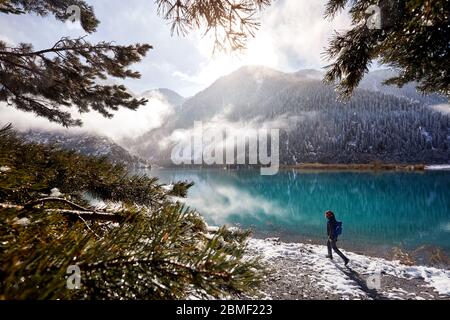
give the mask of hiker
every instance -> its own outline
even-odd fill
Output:
[[[344,261],[345,266],[349,263],[349,259],[338,249],[336,244],[337,238],[341,231],[337,228],[341,226],[341,223],[337,221],[333,212],[329,210],[325,212],[325,215],[328,221],[327,224],[327,231],[328,239],[327,243],[328,253],[327,258],[331,259],[332,260],[333,259],[332,254],[332,248]]]

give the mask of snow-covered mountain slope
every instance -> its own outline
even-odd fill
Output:
[[[28,131],[20,133],[26,141],[41,144],[51,144],[65,150],[72,150],[84,155],[108,158],[111,162],[125,164],[126,166],[137,167],[144,167],[148,166],[148,162],[136,156],[131,155],[127,150],[117,144],[107,137],[85,133],[69,133],[61,131],[28,130]]]
[[[380,85],[383,79],[393,74],[382,71],[370,73],[363,84],[366,89],[357,89],[353,97],[346,103],[338,102],[334,88],[323,84],[321,80],[321,72],[314,70],[301,70],[295,73],[286,73],[260,66],[247,66],[218,79],[210,86],[184,102],[182,106],[164,125],[145,134],[129,144],[130,148],[137,154],[165,165],[170,164],[170,152],[174,142],[172,138],[181,130],[186,133],[193,129],[194,121],[202,121],[204,125],[259,128],[264,125],[280,129],[280,161],[284,164],[294,164],[300,162],[346,163],[365,163],[373,161],[398,162],[447,163],[450,159],[450,115],[435,110],[428,105],[443,101],[443,97],[433,96],[423,97],[409,87],[400,89]]]

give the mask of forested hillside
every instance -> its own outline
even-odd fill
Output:
[[[281,129],[280,153],[281,163],[290,164],[302,162],[355,163],[372,161],[403,162],[447,163],[450,158],[450,110],[448,106],[437,108],[432,105],[447,103],[446,99],[437,95],[425,96],[419,94],[409,86],[400,89],[385,86],[380,83],[384,73],[387,77],[388,71],[378,71],[367,76],[361,87],[347,103],[337,101],[336,93],[331,86],[324,85],[320,80],[320,71],[306,70],[289,74],[263,67],[244,67],[229,75],[219,79],[209,87],[184,103],[181,110],[162,127],[151,131],[139,138],[130,146],[137,154],[156,162],[170,164],[169,156],[173,140],[162,148],[160,143],[172,135],[175,130],[192,128],[195,121],[225,123],[242,127],[258,127],[264,124]]]

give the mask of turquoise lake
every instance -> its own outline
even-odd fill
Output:
[[[326,238],[324,211],[331,210],[335,212],[338,220],[343,221],[343,234],[340,241],[344,248],[391,248],[395,246],[411,250],[424,245],[442,248],[447,255],[450,253],[450,171],[402,172],[319,172],[281,171],[275,176],[261,176],[259,170],[242,170],[230,171],[215,169],[163,169],[150,171],[151,175],[159,177],[162,183],[169,183],[175,181],[192,181],[196,184],[190,189],[186,203],[199,211],[210,225],[234,225],[254,230],[255,236],[264,237],[280,237],[284,241],[299,241],[324,242]]]

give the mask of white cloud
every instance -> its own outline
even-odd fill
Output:
[[[350,24],[350,20],[347,14],[341,14],[331,21],[324,19],[323,15],[325,6],[328,0],[317,0],[313,1],[305,0],[298,0],[296,1],[282,1],[277,5],[272,7],[267,16],[263,17],[263,32],[269,33],[276,47],[277,54],[281,55],[285,57],[284,61],[287,65],[279,65],[280,68],[289,67],[296,63],[301,64],[303,68],[319,68],[327,62],[322,59],[322,54],[334,30],[339,30],[348,28]],[[290,61],[294,59],[298,61]]]
[[[33,113],[21,111],[6,105],[0,102],[0,126],[7,123],[11,123],[19,130],[35,129],[52,130],[63,130],[73,132],[88,132],[95,133],[107,136],[118,142],[122,139],[129,137],[137,137],[150,130],[158,127],[162,125],[166,118],[170,116],[174,111],[173,106],[169,105],[163,98],[153,95],[145,105],[134,111],[129,109],[121,108],[114,113],[114,117],[109,119],[96,112],[92,112],[80,114],[71,110],[73,117],[83,121],[83,127],[77,128],[63,129],[61,125],[49,122],[47,119],[35,116]]]
[[[205,150],[223,150],[223,155],[218,157],[224,161],[226,153],[230,152],[234,155],[235,139],[241,139],[242,137],[253,138],[255,144],[260,134],[265,134],[260,130],[264,130],[272,135],[274,130],[288,130],[299,123],[305,120],[306,116],[314,116],[315,112],[308,112],[303,116],[284,114],[270,120],[258,117],[245,121],[231,121],[226,117],[234,108],[231,104],[224,107],[223,111],[206,121],[199,121],[192,124],[189,128],[177,129],[174,130],[164,138],[157,142],[158,150],[165,150],[169,149],[173,152],[172,157],[176,157],[180,161],[202,161]],[[195,146],[191,143],[196,139],[201,142],[201,146]],[[251,153],[257,150],[252,151],[248,150],[248,154],[259,157],[259,153]]]

